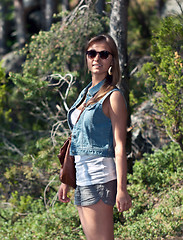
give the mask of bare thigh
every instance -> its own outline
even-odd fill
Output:
[[[114,238],[113,217],[113,206],[112,206],[105,204],[101,199],[100,201],[93,205],[84,207],[78,206],[78,211],[80,219],[84,232],[86,236],[87,240],[113,240]]]

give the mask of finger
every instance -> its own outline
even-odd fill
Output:
[[[63,195],[62,191],[61,190],[58,194],[59,201],[62,201]]]
[[[63,196],[60,201],[66,203],[68,203],[70,200],[71,199],[66,196]]]
[[[129,203],[124,204],[124,211],[126,211],[130,209],[132,205],[130,201]]]
[[[120,210],[120,205],[118,201],[116,201],[116,206],[118,210],[119,212]]]
[[[58,196],[59,202],[61,200],[62,196],[62,190],[60,185],[58,192]]]
[[[121,203],[120,205],[120,202],[117,206],[118,211],[121,212],[126,211],[132,206],[128,203]]]
[[[125,204],[121,204],[120,207],[119,212],[121,212],[125,211]]]
[[[68,196],[60,195],[59,197],[59,201],[64,202],[62,203],[66,203],[70,201],[70,198],[66,197]]]
[[[65,202],[65,197],[66,193],[65,195],[64,190],[62,186],[60,186],[58,193],[58,197],[59,201],[64,202]]]
[[[118,212],[123,212],[124,210],[123,204],[120,204],[120,201],[117,205]]]
[[[64,199],[59,200],[64,203],[67,203],[71,200],[68,198]]]

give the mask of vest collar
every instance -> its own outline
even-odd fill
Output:
[[[93,97],[100,89],[104,83],[106,79],[105,79],[101,81],[96,85],[90,89],[88,91],[87,95]],[[92,83],[90,83],[89,87],[90,87]]]

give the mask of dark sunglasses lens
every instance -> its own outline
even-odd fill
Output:
[[[109,55],[109,52],[107,51],[102,51],[99,53],[101,58],[103,59],[107,59]]]
[[[89,50],[91,51],[87,51],[87,54],[89,58],[95,58],[97,54],[98,53],[94,50]]]
[[[96,57],[97,53],[99,53],[101,59],[107,59],[110,53],[107,51],[96,52],[95,50],[89,50],[91,51],[87,51],[87,54],[90,59],[92,59]]]

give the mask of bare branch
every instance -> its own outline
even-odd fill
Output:
[[[59,91],[60,96],[63,102],[64,107],[68,112],[69,108],[66,101],[70,90],[73,85],[75,82],[73,77],[72,74],[67,74],[64,76],[59,75],[61,74],[53,74],[49,76],[51,77],[50,82],[54,79],[56,78],[56,79],[58,78],[59,79],[57,83],[51,83],[47,86],[56,87],[58,87],[58,89],[62,87],[65,82],[67,85],[67,87],[65,92],[63,95],[61,91]]]
[[[56,200],[57,202],[58,193],[58,191],[53,198],[52,203],[51,201],[52,211],[53,209],[53,208],[55,204]]]
[[[53,144],[53,146],[56,146],[57,142],[55,138],[56,135],[58,131],[59,127],[60,127],[64,128],[65,130],[67,129],[65,129],[63,124],[64,124],[64,122],[68,121],[66,120],[62,121],[59,121],[54,124],[53,124],[51,132],[51,137]]]
[[[47,198],[46,197],[46,193],[48,188],[55,179],[56,177],[55,175],[52,180],[49,182],[45,188],[44,193],[44,202],[46,209],[48,209]]]
[[[62,28],[63,28],[71,23],[75,18],[78,13],[78,9],[79,11],[81,6],[84,7],[82,6],[85,1],[86,0],[81,0],[78,5],[79,6],[75,7],[75,9],[65,18],[64,19],[63,23],[62,24]]]
[[[181,4],[179,0],[176,0],[177,3],[180,9],[182,14],[183,14],[183,10]]]
[[[25,155],[14,145],[14,144],[10,142],[4,137],[3,138],[3,142],[7,150],[11,150],[10,151],[18,153],[21,157]]]

